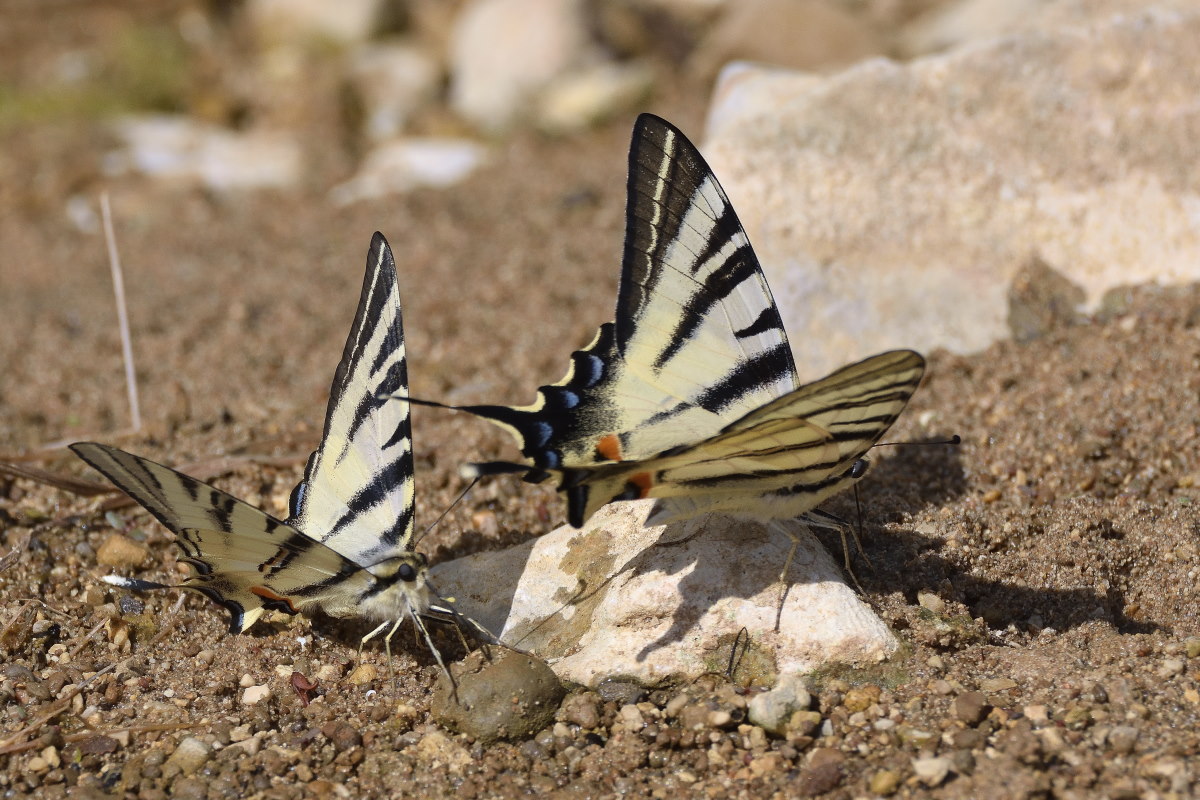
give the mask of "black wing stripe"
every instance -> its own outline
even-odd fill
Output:
[[[781,376],[774,367],[779,364],[784,352],[790,352],[787,343],[783,342],[770,349],[762,351],[750,359],[738,363],[735,368],[711,386],[696,399],[696,404],[714,413],[718,412],[748,392]]]

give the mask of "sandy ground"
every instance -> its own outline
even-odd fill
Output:
[[[774,738],[743,722],[748,688],[733,673],[682,686],[575,691],[558,711],[558,722],[528,741],[484,745],[434,727],[427,716],[436,669],[424,648],[404,638],[389,682],[383,653],[367,648],[379,677],[360,685],[350,680],[360,628],[325,620],[278,620],[240,636],[226,634],[226,613],[201,598],[165,593],[135,599],[100,583],[99,552],[116,529],[148,552],[140,577],[177,580],[169,534],[136,510],[96,511],[98,501],[0,474],[0,524],[7,556],[0,565],[0,787],[11,795],[161,797],[440,796],[666,796],[686,790],[703,797],[1188,797],[1200,792],[1195,757],[1200,746],[1200,422],[1200,292],[1194,288],[1118,293],[1096,318],[1059,320],[1030,342],[1001,344],[974,356],[931,353],[928,381],[889,439],[920,440],[958,432],[963,446],[880,450],[860,494],[866,552],[855,567],[868,596],[905,642],[900,656],[876,668],[832,670],[813,677],[814,713]],[[559,378],[568,352],[610,315],[618,268],[629,118],[591,134],[563,141],[523,133],[499,148],[494,164],[462,186],[333,210],[319,188],[350,163],[331,156],[302,191],[231,197],[165,189],[134,178],[103,180],[95,166],[108,138],[97,124],[68,124],[0,129],[0,457],[56,473],[97,479],[65,450],[35,455],[47,443],[95,438],[179,466],[279,514],[319,431],[328,383],[354,310],[368,241],[376,228],[388,235],[400,266],[413,393],[454,402],[529,400],[536,384]],[[551,491],[498,480],[472,493],[421,545],[436,560],[519,541],[557,526],[563,510]],[[432,521],[463,487],[456,471],[462,460],[511,455],[503,435],[464,417],[419,408],[414,414],[419,524]],[[111,193],[122,254],[146,427],[131,436],[104,241],[68,221],[65,197],[94,198],[103,187]],[[676,88],[648,108],[698,132],[704,97]],[[288,682],[293,669],[319,681],[304,698]],[[252,706],[242,702],[245,686],[264,684],[272,696]],[[856,519],[853,498],[839,498],[829,510]],[[642,724],[621,708],[635,701]]]

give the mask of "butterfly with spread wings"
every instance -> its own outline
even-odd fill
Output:
[[[698,150],[675,126],[653,115],[642,114],[635,124],[629,158],[624,256],[614,321],[602,325],[590,345],[572,354],[569,372],[559,383],[540,387],[536,401],[530,406],[477,405],[450,406],[485,418],[512,433],[530,464],[495,462],[470,465],[463,473],[473,476],[520,471],[530,483],[556,478],[568,501],[568,522],[579,528],[600,507],[615,500],[659,498],[648,522],[663,523],[711,511],[737,512],[773,519],[799,517],[859,479],[866,469],[863,457],[901,413],[923,376],[924,358],[909,350],[888,351],[848,366],[812,383],[800,385],[784,328],[762,270],[730,202]]]
[[[216,488],[144,458],[98,443],[76,443],[71,450],[117,485],[175,534],[184,561],[193,567],[193,575],[181,585],[225,606],[231,613],[230,632],[245,632],[267,609],[291,613],[319,609],[332,616],[363,618],[379,623],[364,642],[388,628],[386,645],[404,618],[412,618],[445,670],[421,617],[458,620],[458,613],[439,599],[429,582],[426,556],[414,551],[414,471],[409,404],[380,398],[383,393],[407,392],[407,375],[400,301],[393,256],[385,238],[377,232],[372,240],[360,302],[333,381],[321,443],[308,460],[304,476],[291,495],[289,518],[284,522]],[[147,581],[116,579],[109,582],[135,589],[173,588]]]

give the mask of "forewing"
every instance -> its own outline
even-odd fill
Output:
[[[624,254],[615,321],[602,326],[593,343],[573,354],[570,372],[557,384],[540,387],[537,401],[529,407],[475,406],[465,408],[508,428],[537,468],[532,477],[545,478],[545,469],[569,469],[609,461],[639,459],[714,436],[729,422],[796,387],[795,367],[780,317],[756,257],[729,200],[701,155],[680,131],[658,117],[643,114],[636,123],[630,149]]]
[[[195,572],[182,586],[202,593],[231,611],[231,631],[245,631],[268,608],[294,613],[305,606],[345,605],[341,598],[361,592],[372,579],[353,562],[283,522],[218,489],[142,457],[96,443],[76,443],[70,448],[134,499],[175,534],[185,561],[193,566]]]
[[[296,490],[290,524],[359,564],[370,565],[394,556],[410,548],[414,522],[414,477],[408,387],[401,308],[394,259],[386,239],[378,232],[372,239],[359,306],[332,384],[321,446],[311,455],[303,482]]]

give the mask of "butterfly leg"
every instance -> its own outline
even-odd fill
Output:
[[[775,629],[776,633],[780,630],[783,610],[790,588],[790,584],[787,580],[787,575],[801,539],[789,529],[775,521],[771,521],[770,526],[775,528],[782,529],[791,541],[791,546],[778,579],[781,585],[781,592],[777,610]]]
[[[457,683],[445,664],[438,649],[435,645],[429,632],[427,627],[419,614],[415,613],[410,604],[409,611],[415,625],[424,637],[426,643],[440,668],[451,684],[451,694],[453,699],[457,702],[458,698],[457,693]],[[398,620],[396,627],[400,624]]]
[[[362,663],[362,654],[365,644],[370,640],[376,636],[392,623],[385,621],[367,634],[360,640],[360,645],[358,651],[358,655],[357,659],[358,663]]]

